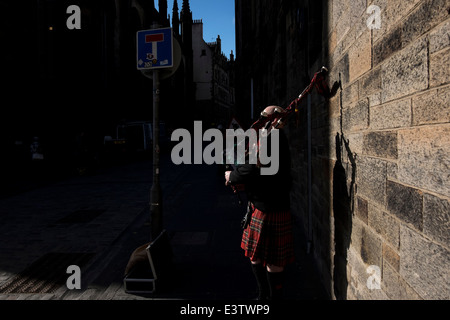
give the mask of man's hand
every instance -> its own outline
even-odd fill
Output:
[[[227,186],[231,185],[230,178],[231,171],[225,171],[225,185]]]

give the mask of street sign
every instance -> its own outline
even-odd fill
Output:
[[[172,28],[163,28],[159,29],[143,30],[137,32],[137,69],[141,70],[163,68],[169,68],[173,66],[173,45]]]
[[[181,47],[177,39],[173,37],[173,66],[170,68],[160,69],[156,69],[158,70],[160,74],[159,73],[160,80],[166,79],[172,76],[177,70],[180,64],[181,60],[182,53],[181,51]],[[155,70],[149,69],[142,69],[141,72],[144,76],[150,79],[153,79],[153,71]]]

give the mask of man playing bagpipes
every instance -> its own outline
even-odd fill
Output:
[[[282,129],[288,117],[292,114],[297,113],[300,102],[315,88],[326,97],[330,97],[330,91],[324,80],[327,70],[324,66],[320,71],[316,73],[307,88],[285,109],[278,106],[270,106],[264,109],[260,117],[251,127],[257,131],[265,133],[266,139],[271,133],[279,136],[279,140],[264,139],[268,151],[272,149],[271,143],[278,143],[279,157],[279,167],[277,173],[269,175],[260,173],[263,166],[260,162],[253,164],[248,163],[237,165],[234,171],[225,171],[226,185],[230,185],[235,190],[240,185],[244,185],[248,201],[248,210],[241,243],[241,247],[251,262],[251,266],[257,282],[259,291],[258,300],[273,299],[281,299],[285,266],[294,261],[294,250],[292,226],[292,218],[290,208],[290,190],[291,186],[289,145],[285,134]],[[261,147],[261,136],[258,141]]]

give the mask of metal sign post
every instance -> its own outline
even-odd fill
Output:
[[[151,190],[150,210],[151,214],[151,236],[153,240],[157,238],[163,229],[162,195],[160,183],[160,153],[159,140],[160,122],[159,118],[160,96],[160,68],[173,68],[173,45],[172,28],[157,29],[158,25],[153,25],[155,29],[139,31],[137,33],[137,67],[140,71],[151,69],[153,70],[152,78],[153,80],[153,182]]]
[[[160,181],[160,173],[159,168],[160,164],[159,131],[159,112],[160,96],[159,87],[160,83],[159,78],[159,70],[155,69],[153,72],[153,182],[151,190],[150,210],[151,212],[151,235],[153,240],[161,233],[163,228],[162,199]]]
[[[146,77],[152,79],[153,83],[153,182],[150,193],[151,235],[151,242],[136,249],[132,254],[128,263],[124,280],[125,292],[142,293],[154,293],[156,281],[168,276],[166,272],[170,270],[171,256],[170,243],[166,232],[163,228],[163,217],[162,194],[160,183],[160,153],[159,140],[160,126],[159,122],[160,94],[160,79],[164,79],[173,75],[181,62],[181,50],[176,40],[174,42],[172,28],[158,29],[158,25],[154,24],[152,30],[137,31],[137,68]],[[147,267],[150,263],[151,270]],[[146,251],[146,255],[141,254]],[[172,47],[175,42],[175,48]],[[144,265],[144,271],[141,270]]]

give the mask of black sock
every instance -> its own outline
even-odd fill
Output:
[[[284,275],[284,271],[282,272],[267,272],[267,278],[269,283],[270,289],[270,299],[273,300],[280,300],[282,296],[283,287]]]
[[[266,268],[260,263],[256,264],[251,264],[253,273],[254,273],[257,282],[259,294],[258,292],[258,300],[266,300],[269,295],[270,290],[269,287],[268,279],[266,273]]]

